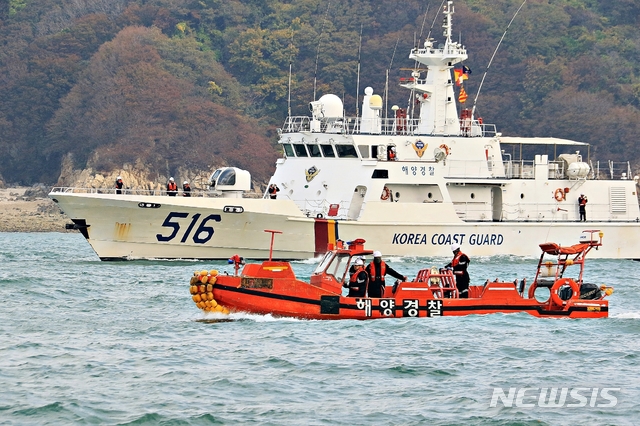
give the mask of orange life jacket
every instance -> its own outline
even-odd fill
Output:
[[[452,268],[453,267],[456,267],[459,263],[460,262],[460,258],[465,254],[460,251],[458,251],[451,263]]]
[[[174,182],[169,182],[167,186],[167,190],[172,191],[177,191],[177,184]]]
[[[380,274],[381,274],[379,279],[384,280],[384,279],[386,275],[386,265],[384,261],[381,261],[380,266]],[[375,266],[375,262],[372,261],[369,266],[371,274],[375,274],[376,271]],[[377,280],[379,278],[376,276],[371,276],[372,281],[373,280]]]

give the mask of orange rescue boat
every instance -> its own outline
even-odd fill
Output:
[[[584,232],[592,237],[583,242],[565,248],[553,243],[539,244],[542,251],[533,282],[526,292],[526,279],[512,282],[488,281],[483,285],[469,286],[469,298],[459,298],[452,270],[433,268],[422,269],[412,281],[398,282],[392,287],[387,287],[382,298],[356,298],[342,296],[343,283],[349,280],[349,269],[358,257],[371,255],[373,251],[365,249],[365,240],[359,239],[344,244],[340,241],[323,256],[308,282],[297,279],[290,263],[270,260],[255,264],[246,264],[236,255],[229,261],[235,263],[235,275],[218,275],[216,271],[196,272],[191,280],[191,292],[198,307],[204,311],[231,312],[244,312],[310,319],[368,319],[410,317],[458,316],[474,314],[526,312],[537,317],[598,318],[608,316],[608,301],[603,299],[613,293],[613,287],[583,283],[585,259],[590,250],[602,245],[602,233],[596,229]],[[536,291],[541,288],[547,288],[545,300],[536,299]]]

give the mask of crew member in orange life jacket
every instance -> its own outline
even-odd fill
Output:
[[[393,146],[391,146],[388,150],[388,161],[395,161],[396,159],[396,148]]]
[[[366,270],[369,276],[369,288],[368,295],[372,298],[380,298],[384,295],[385,285],[385,275],[388,274],[399,280],[407,281],[407,277],[400,274],[389,266],[382,260],[380,251],[374,251],[373,255],[374,257],[373,262],[366,266]]]
[[[586,205],[588,201],[586,196],[582,193],[578,199],[579,208],[580,220],[581,221],[586,221]]]
[[[467,270],[470,260],[467,255],[461,252],[459,244],[455,243],[450,246],[454,256],[453,260],[444,267],[447,268],[452,268],[456,279],[456,286],[458,290],[460,298],[469,298],[468,288],[469,289],[470,278]]]
[[[270,199],[277,199],[277,192],[281,191],[280,190],[279,187],[275,184],[271,184],[268,189],[268,191]]]
[[[350,278],[349,282],[343,284],[343,287],[350,289],[347,297],[365,297],[366,295],[367,286],[369,279],[367,274],[364,269],[364,263],[361,258],[357,258],[354,263],[354,270]]]
[[[175,182],[173,177],[170,177],[169,181],[167,184],[167,195],[172,196],[176,196],[177,194],[177,185]]]

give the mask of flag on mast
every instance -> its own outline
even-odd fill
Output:
[[[467,101],[468,96],[463,86],[461,86],[459,95],[458,100],[461,103],[465,103],[466,99]]]

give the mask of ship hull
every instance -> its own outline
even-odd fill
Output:
[[[450,244],[460,243],[470,257],[503,255],[530,256],[538,251],[538,241],[557,241],[562,244],[575,244],[584,230],[599,229],[606,235],[607,245],[592,253],[593,258],[618,258],[640,259],[640,239],[629,237],[638,233],[640,224],[633,222],[466,222],[456,217],[447,222],[426,212],[416,215],[390,211],[382,204],[383,214],[378,214],[376,220],[337,220],[304,216],[293,202],[285,200],[230,198],[195,198],[74,193],[51,193],[50,195],[73,221],[102,260],[131,259],[227,259],[234,254],[253,259],[268,259],[271,234],[263,232],[268,229],[282,231],[283,236],[275,236],[273,259],[307,259],[326,252],[327,246],[339,239],[346,241],[363,237],[369,245],[389,256],[450,256]],[[367,209],[376,212],[377,206],[372,203]]]

